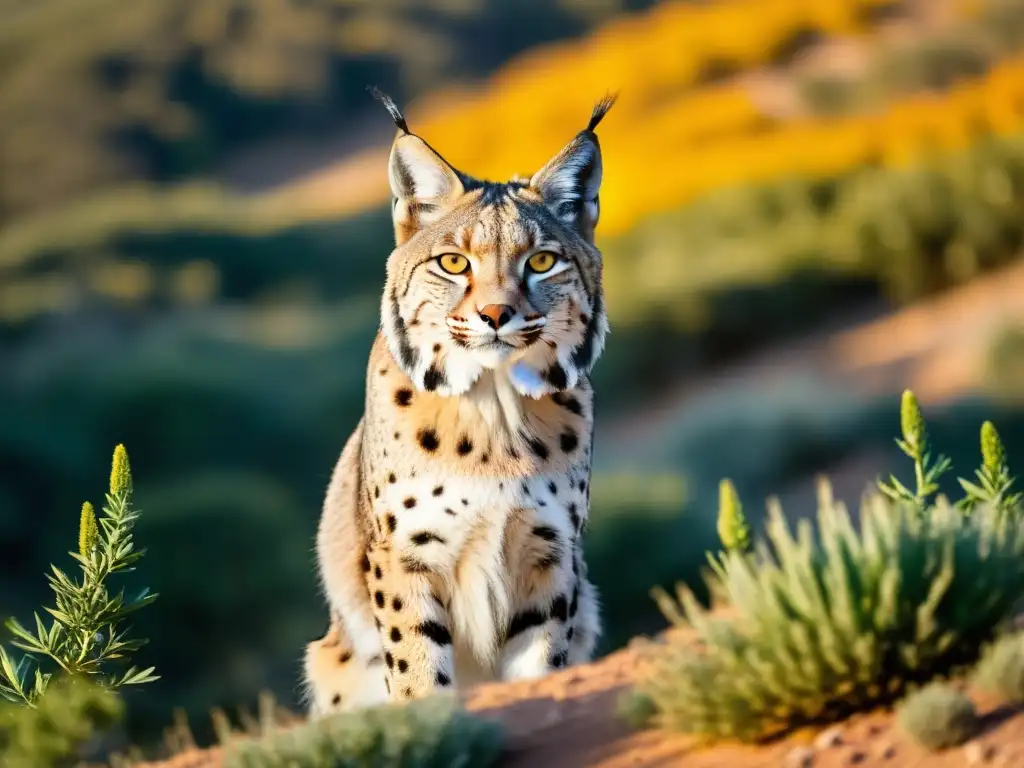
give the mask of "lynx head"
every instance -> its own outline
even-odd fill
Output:
[[[602,350],[607,327],[601,284],[601,257],[593,241],[598,219],[602,161],[595,129],[615,100],[609,97],[597,104],[587,126],[531,178],[499,183],[480,181],[452,167],[420,137],[410,132],[400,111],[388,97],[376,92],[398,127],[389,165],[396,247],[388,259],[381,323],[392,354],[417,387],[447,396],[466,393],[486,370],[506,374],[519,394],[536,397],[575,387],[590,371]]]

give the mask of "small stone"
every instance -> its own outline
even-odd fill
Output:
[[[829,749],[837,746],[843,743],[843,736],[841,728],[834,727],[824,731],[817,736],[814,741],[814,748],[819,751]]]
[[[785,759],[785,768],[810,768],[814,765],[815,755],[814,750],[805,746],[801,746],[795,748],[788,753]]]
[[[969,741],[963,748],[965,758],[968,765],[982,765],[990,762],[994,756],[995,750],[992,746],[983,744],[977,741]]]

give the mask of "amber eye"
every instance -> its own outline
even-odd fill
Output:
[[[532,255],[527,262],[527,266],[532,272],[540,274],[550,271],[557,261],[557,257],[554,253],[546,251],[542,251]]]
[[[447,253],[439,256],[437,260],[442,269],[446,272],[450,274],[456,275],[464,273],[470,266],[468,258],[460,254],[454,253]]]

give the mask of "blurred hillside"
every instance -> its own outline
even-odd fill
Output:
[[[479,77],[530,45],[576,35],[620,11],[648,4],[642,0],[519,2],[514,5],[496,0],[319,0],[315,2],[214,0],[155,0],[140,3],[129,0],[3,0],[0,4],[0,116],[0,222],[132,179],[165,182],[211,173],[255,141],[292,134],[314,136],[341,131],[369,111],[364,85],[377,82],[404,100],[446,80]]]
[[[162,597],[139,621],[138,633],[154,639],[139,659],[156,665],[163,680],[128,702],[140,739],[168,723],[173,706],[184,706],[197,724],[210,706],[249,702],[263,686],[294,702],[301,647],[325,628],[311,552],[319,504],[337,453],[361,412],[365,358],[373,335],[389,240],[385,161],[393,129],[363,89],[375,82],[411,104],[410,122],[455,163],[476,174],[503,177],[535,168],[574,134],[605,89],[622,91],[600,134],[606,160],[601,232],[613,333],[596,374],[600,417],[590,561],[610,622],[605,651],[660,623],[648,588],[679,579],[695,582],[714,533],[709,517],[719,476],[731,476],[746,499],[780,493],[802,498],[819,470],[843,472],[846,492],[856,495],[892,446],[894,399],[908,381],[922,391],[940,450],[972,447],[979,414],[996,419],[1011,454],[1024,455],[1019,257],[1024,239],[1024,1],[1009,0],[717,0],[713,2],[580,2],[267,0],[244,2],[0,0],[0,534],[0,614],[24,614],[44,599],[42,572],[72,546],[82,496],[97,501],[111,445],[123,441],[132,453],[146,558],[139,578]],[[623,558],[641,550],[645,566],[622,569]]]

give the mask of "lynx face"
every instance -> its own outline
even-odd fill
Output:
[[[397,246],[389,258],[382,308],[383,327],[391,352],[417,387],[444,395],[465,394],[486,371],[503,372],[520,394],[536,397],[574,387],[590,370],[602,350],[607,329],[601,286],[601,257],[592,240],[599,213],[598,193],[601,179],[601,153],[593,129],[611,104],[607,101],[598,105],[589,126],[528,181],[480,182],[454,169],[422,139],[408,132],[397,110],[392,112],[400,129],[392,150],[389,175],[393,196],[393,218]]]

